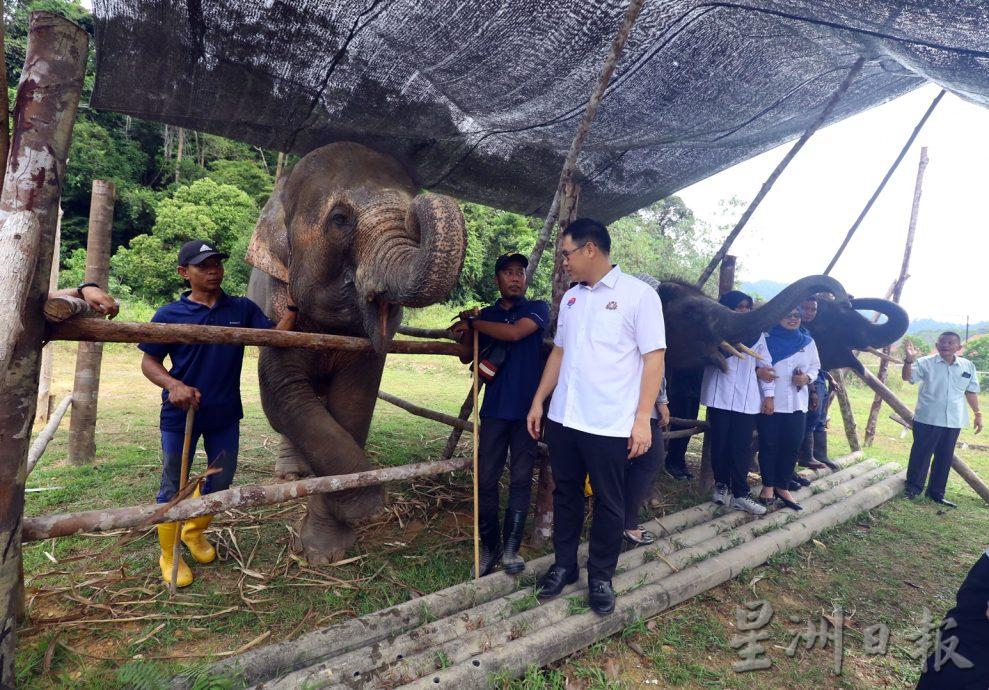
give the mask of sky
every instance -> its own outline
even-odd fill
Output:
[[[949,93],[941,101],[831,272],[854,296],[884,297],[900,271],[916,183],[921,146],[927,146],[929,161],[925,171],[909,272],[901,300],[912,319],[928,318],[957,323],[989,321],[989,215],[986,208],[989,197],[989,109],[973,105]],[[932,85],[818,131],[795,157],[757,209],[729,252],[738,257],[737,281],[771,280],[785,282],[823,271],[939,89]],[[714,226],[732,225],[794,142],[790,142],[677,192],[694,214]],[[720,202],[734,196],[745,202],[733,215],[725,216]]]

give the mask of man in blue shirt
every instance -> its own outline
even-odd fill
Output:
[[[913,441],[908,464],[905,494],[910,499],[922,493],[930,471],[926,494],[932,501],[950,507],[957,507],[944,494],[957,439],[962,427],[967,425],[966,400],[975,415],[975,434],[982,430],[982,417],[979,407],[978,395],[980,388],[976,369],[972,362],[956,355],[962,348],[960,336],[953,332],[944,332],[939,337],[935,346],[938,353],[917,359],[919,352],[912,343],[906,341],[902,372],[902,380],[919,384],[918,399],[913,422]]]
[[[530,301],[525,298],[527,258],[517,253],[507,253],[498,257],[495,264],[495,278],[502,298],[483,309],[477,317],[467,317],[451,328],[460,339],[472,328],[479,333],[480,352],[488,354],[478,366],[486,380],[484,399],[481,405],[478,456],[478,515],[481,544],[480,576],[490,574],[500,558],[506,573],[517,574],[524,570],[524,561],[518,554],[531,497],[532,473],[537,452],[537,442],[527,432],[526,418],[531,401],[539,382],[543,366],[542,339],[549,320],[549,305],[541,300]],[[509,494],[505,517],[503,540],[499,526],[499,481],[505,466],[509,448],[511,452]]]
[[[179,489],[186,413],[190,407],[196,410],[190,456],[194,454],[199,438],[203,439],[209,465],[222,470],[203,481],[202,494],[223,490],[230,486],[236,468],[239,445],[239,420],[244,416],[240,395],[240,380],[244,347],[236,345],[141,344],[137,347],[145,353],[141,362],[142,374],[163,389],[160,422],[163,456],[163,469],[157,503],[167,503]],[[223,261],[228,255],[217,250],[210,241],[194,240],[184,244],[179,253],[177,271],[191,288],[176,301],[159,308],[152,319],[153,323],[172,323],[289,330],[295,325],[292,306],[277,326],[248,298],[228,296],[221,288],[224,272]],[[184,522],[181,539],[197,562],[208,563],[216,558],[215,550],[202,534],[213,519],[210,515]],[[162,551],[160,565],[165,583],[171,582],[173,548],[177,537],[177,523],[158,524],[158,533]],[[192,572],[181,557],[175,584],[181,588],[192,583]],[[172,367],[166,371],[163,361],[170,356]]]

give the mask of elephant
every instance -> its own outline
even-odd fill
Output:
[[[449,197],[427,193],[419,194],[412,180],[395,159],[358,144],[338,142],[310,151],[280,180],[261,214],[248,250],[248,260],[253,266],[247,295],[277,319],[292,300],[297,310],[296,330],[369,338],[374,350],[355,352],[264,347],[259,354],[259,377],[262,407],[272,427],[283,436],[282,456],[293,455],[316,476],[344,474],[372,469],[364,450],[385,360],[385,352],[400,322],[403,306],[420,307],[438,302],[447,295],[459,277],[466,250],[465,222],[457,203]],[[356,540],[353,523],[380,512],[384,496],[381,486],[310,496],[296,545],[311,564],[339,561]]]
[[[667,326],[666,367],[675,370],[697,370],[711,364],[726,369],[726,361],[720,347],[721,342],[734,343],[756,337],[776,324],[792,309],[805,299],[819,292],[831,292],[835,297],[834,305],[848,304],[848,298],[842,285],[834,279],[823,275],[810,276],[797,280],[764,305],[748,313],[737,313],[722,305],[692,285],[679,280],[665,280],[661,282],[647,275],[636,275],[657,290],[662,300],[664,320]]]
[[[816,317],[806,325],[816,343],[823,368],[829,369],[849,367],[860,374],[864,373],[864,367],[852,350],[864,350],[868,348],[880,348],[896,341],[903,336],[909,325],[909,316],[901,306],[888,300],[875,298],[853,298],[847,303],[833,302],[826,299],[818,299],[818,309]],[[876,324],[861,314],[858,310],[872,310],[886,315],[887,319],[884,323]]]

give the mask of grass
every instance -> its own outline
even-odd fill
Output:
[[[208,536],[219,545],[220,562],[194,566],[195,583],[171,601],[160,584],[155,534],[62,537],[24,546],[24,563],[29,617],[18,636],[17,683],[20,688],[151,688],[181,671],[196,675],[201,688],[229,688],[235,680],[202,677],[205,662],[246,645],[276,642],[467,580],[472,558],[469,474],[390,485],[388,513],[363,528],[352,560],[342,565],[311,567],[292,557],[292,527],[305,508],[294,503],[218,516]],[[912,687],[920,670],[906,636],[920,625],[925,607],[939,618],[952,604],[956,588],[985,546],[989,520],[985,504],[954,474],[947,493],[960,507],[952,512],[925,501],[894,500],[822,535],[813,543],[778,555],[725,584],[544,669],[529,669],[523,679],[492,678],[495,687],[523,689],[577,687],[788,688],[841,688]],[[97,463],[75,468],[66,464],[67,419],[29,480],[26,513],[32,516],[143,504],[153,501],[160,473],[157,390],[140,375],[136,348],[111,344],[105,348],[96,435]],[[381,389],[420,404],[456,415],[470,386],[465,367],[447,358],[394,356],[389,358]],[[368,441],[368,453],[376,466],[418,462],[440,455],[449,429],[379,401]],[[245,409],[237,484],[271,483],[278,440],[261,413],[255,373],[256,355],[249,349],[242,384]],[[755,599],[770,600],[775,611],[765,644],[772,671],[733,672],[736,607]],[[833,647],[783,654],[794,633],[840,604],[848,619],[842,676],[832,675]],[[910,440],[892,420],[880,417],[877,440],[866,456],[905,464]],[[664,513],[708,500],[692,486],[662,478]],[[75,347],[61,342],[56,345],[54,395],[57,400],[71,389]],[[884,655],[866,655],[862,644],[865,628],[878,622],[890,627],[890,650]],[[836,405],[828,438],[832,457],[848,451]],[[989,453],[971,448],[959,452],[982,477],[989,477]],[[853,385],[849,394],[862,427],[872,392]],[[525,610],[536,602],[528,591],[510,604],[514,613]],[[909,405],[916,397],[914,388],[893,380],[893,386]],[[573,598],[571,613],[587,611],[583,597]],[[700,442],[694,441],[688,459],[697,465]],[[423,314],[418,325],[435,325],[435,315]],[[424,607],[419,613],[427,622],[435,616]],[[966,429],[962,441],[980,442]]]

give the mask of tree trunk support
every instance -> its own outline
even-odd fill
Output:
[[[901,268],[898,278],[894,282],[890,292],[890,297],[893,302],[899,303],[904,285],[909,276],[909,264],[919,211],[924,173],[928,163],[927,146],[921,149],[914,195]],[[864,436],[864,442],[865,446],[871,446],[875,435],[882,399],[877,392],[871,406]],[[889,361],[881,358],[877,377],[880,382],[886,383]],[[888,345],[883,348],[883,353],[887,355],[891,354],[891,347]]]
[[[933,100],[929,107],[911,133],[903,147],[877,188],[849,230],[837,251],[825,270],[823,275],[828,275],[839,259],[857,229],[883,190],[915,139],[938,104],[945,94],[945,90],[942,89]]]
[[[913,413],[883,382],[866,370],[865,375],[859,377],[883,399],[901,418],[912,426],[913,418]],[[955,453],[952,459],[952,467],[982,499],[989,503],[989,486]]]
[[[7,277],[0,303],[0,321],[17,334],[10,351],[4,352],[0,375],[0,505],[0,559],[0,686],[15,685],[14,651],[16,643],[15,620],[23,594],[21,571],[21,537],[29,432],[35,413],[44,324],[40,307],[48,293],[61,184],[86,66],[88,37],[84,29],[62,17],[46,12],[33,12],[30,19],[26,57],[13,114],[13,137],[0,202],[0,253],[6,257],[20,252],[20,261],[3,262]]]
[[[35,417],[35,423],[46,423],[51,413],[51,386],[53,375],[54,343],[47,343],[42,351],[41,369],[39,379],[39,386]],[[63,213],[59,207],[53,251],[53,256],[48,290],[53,291],[57,289],[59,272],[61,231],[60,226]],[[2,7],[2,0],[0,0],[0,7]]]
[[[96,455],[95,435],[103,342],[79,342],[73,388],[68,457],[71,465],[93,464]],[[113,183],[101,180],[93,180],[92,188],[85,277],[85,282],[93,282],[104,288],[108,286],[112,225],[115,201],[115,188]]]
[[[816,131],[824,124],[826,120],[859,73],[865,61],[865,57],[859,57],[850,69],[844,80],[825,105],[820,114],[788,152],[763,184],[756,196],[750,204],[702,273],[696,284],[697,289],[702,289],[764,198],[772,188],[776,181],[792,160]]]
[[[851,452],[861,451],[861,445],[858,438],[857,427],[845,385],[845,380],[842,370],[834,370],[831,372],[840,385],[834,391],[839,403],[839,408],[842,416],[845,433]]]

